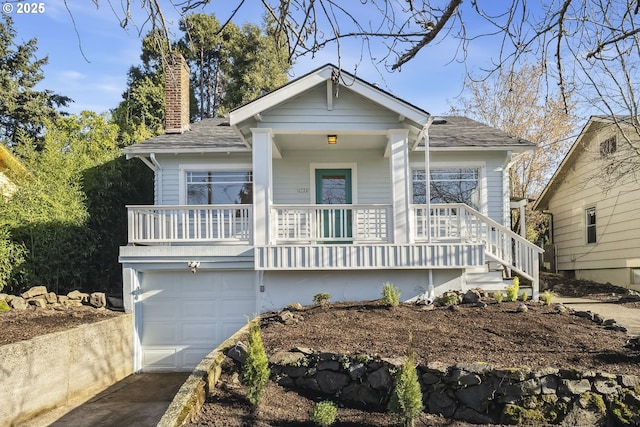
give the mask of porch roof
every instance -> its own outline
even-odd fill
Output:
[[[428,130],[429,134],[429,145],[431,150],[470,149],[506,149],[514,151],[526,151],[534,148],[535,144],[524,139],[512,136],[498,129],[463,116],[443,116],[435,119]],[[424,141],[418,145],[424,149]]]

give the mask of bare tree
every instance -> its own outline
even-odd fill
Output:
[[[259,0],[276,29],[275,35],[283,45],[287,46],[291,63],[300,55],[312,55],[325,48],[336,49],[337,63],[341,65],[341,49],[346,39],[358,40],[374,63],[391,71],[398,70],[430,46],[446,38],[454,38],[459,42],[457,51],[452,54],[452,60],[465,61],[468,53],[480,46],[499,45],[491,57],[492,63],[483,70],[486,76],[505,70],[517,70],[523,62],[538,63],[544,72],[548,90],[554,94],[558,88],[566,110],[570,107],[569,98],[571,93],[584,111],[595,111],[608,116],[625,117],[635,135],[640,135],[639,106],[640,80],[637,76],[640,68],[640,0],[548,0],[542,4],[539,0],[514,0],[510,1],[478,0],[367,0],[355,1],[333,0]],[[145,17],[142,23],[161,28],[168,34],[164,8],[172,8],[182,14],[216,8],[216,1],[209,0],[92,0],[96,5],[109,4],[124,28],[133,24],[131,8],[143,8]],[[640,156],[631,148],[625,164],[640,166]],[[228,20],[244,7],[253,7],[245,0],[234,0],[235,7]],[[625,176],[623,167],[619,178]]]
[[[460,113],[497,128],[511,135],[528,140],[537,146],[536,151],[520,154],[510,170],[511,186],[511,197],[517,199],[532,199],[538,196],[568,150],[573,140],[576,118],[573,114],[573,103],[571,94],[564,95],[558,90],[553,93],[547,92],[544,86],[544,70],[540,65],[525,65],[516,71],[502,70],[488,78],[477,80],[471,76],[465,83],[464,95],[458,98],[458,105],[450,109],[453,114]],[[540,231],[544,229],[544,218],[538,213],[527,210],[527,236],[536,241]],[[515,215],[516,227],[520,217]]]

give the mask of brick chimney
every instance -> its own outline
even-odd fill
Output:
[[[190,129],[190,116],[189,105],[190,101],[189,86],[189,68],[183,56],[178,53],[168,55],[165,76],[165,133],[169,134],[182,133]]]

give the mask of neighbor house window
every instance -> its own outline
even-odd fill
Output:
[[[631,283],[634,284],[640,284],[640,268],[634,268],[632,269],[631,270],[631,275],[632,275],[631,279]]]
[[[617,137],[613,136],[600,143],[600,156],[602,157],[606,157],[616,152],[616,138]]]
[[[248,171],[188,171],[186,174],[186,187],[187,192],[186,203],[190,205],[205,205],[252,204],[252,172]]]
[[[479,168],[455,168],[443,167],[441,168],[431,168],[430,173],[430,199],[431,203],[464,203],[476,209],[480,208],[480,172]],[[422,204],[426,203],[426,175],[424,169],[412,169],[413,204]]]
[[[587,243],[596,243],[596,213],[595,208],[588,208],[586,211],[586,235]]]

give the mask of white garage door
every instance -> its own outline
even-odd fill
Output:
[[[193,369],[201,359],[241,327],[256,314],[255,272],[222,271],[218,272],[198,271],[195,275],[190,272],[159,271],[142,273],[142,292],[140,302],[136,307],[136,317],[140,316],[138,321],[142,350],[142,370],[147,371],[159,370],[172,371],[188,371]]]

